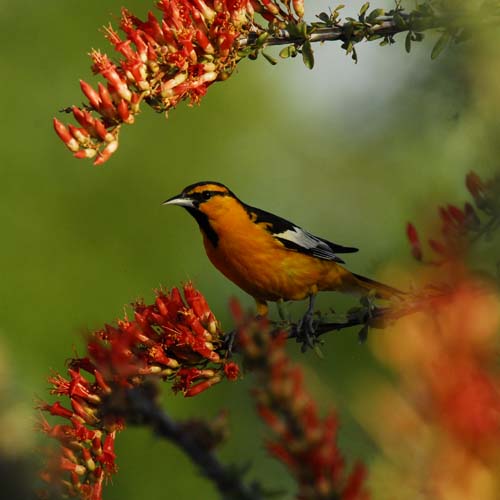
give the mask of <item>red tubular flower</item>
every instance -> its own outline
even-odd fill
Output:
[[[115,387],[131,388],[141,384],[149,375],[173,380],[173,389],[191,398],[224,379],[236,380],[239,370],[235,363],[225,361],[216,351],[222,348],[223,337],[217,321],[202,294],[189,283],[184,286],[184,299],[176,287],[169,292],[157,291],[154,304],[147,306],[141,302],[134,305],[134,319],[118,321],[116,326],[108,325],[90,336],[88,342],[89,357],[70,359],[67,379],[56,373],[48,379],[52,386],[51,393],[69,402],[63,406],[59,400],[52,404],[41,402],[38,409],[66,420],[66,424],[50,425],[42,416],[39,426],[42,431],[59,443],[58,449],[41,473],[41,478],[59,488],[66,497],[88,500],[101,500],[104,481],[116,471],[114,447],[116,432],[124,427],[123,417],[101,412],[102,403],[108,399]]]
[[[428,242],[433,251],[445,257],[448,255],[448,250],[445,245],[444,245],[438,241],[429,238]]]
[[[304,13],[303,0],[293,0],[294,14],[290,9],[288,0],[274,1],[268,0],[181,0],[161,0],[155,3],[161,13],[161,19],[149,11],[147,20],[142,21],[127,10],[122,8],[120,27],[125,36],[125,40],[111,27],[106,27],[106,37],[120,55],[119,61],[115,65],[107,55],[95,50],[91,52],[93,72],[106,79],[106,86],[99,82],[97,90],[86,82],[80,81],[81,90],[89,101],[83,108],[72,107],[75,118],[90,135],[75,135],[59,121],[54,120],[55,130],[61,139],[77,158],[96,158],[93,165],[99,165],[107,161],[118,148],[118,134],[123,123],[134,123],[134,117],[139,111],[139,105],[144,100],[155,110],[165,112],[174,107],[182,100],[189,100],[191,104],[198,103],[211,84],[218,80],[226,80],[242,57],[239,51],[238,39],[246,37],[256,26],[254,22],[254,11],[259,12],[269,22],[279,27],[285,27],[288,22],[299,22]]]
[[[490,229],[495,228],[500,218],[500,204],[499,200],[500,186],[500,176],[495,177],[484,183],[477,174],[470,172],[466,177],[466,186],[473,197],[477,210],[468,201],[464,204],[463,209],[451,204],[439,208],[439,217],[441,225],[439,238],[428,239],[429,246],[437,255],[437,259],[428,261],[433,264],[456,263],[463,260],[472,242],[480,235],[488,233]],[[407,236],[410,242],[413,256],[419,261],[423,261],[422,249],[416,230],[412,223],[407,225]],[[491,220],[481,221],[480,212]]]
[[[336,443],[338,424],[337,418],[332,414],[323,419],[319,416],[315,403],[304,387],[301,369],[293,364],[286,354],[284,348],[286,337],[285,333],[273,338],[268,323],[264,320],[257,321],[249,318],[245,319],[238,305],[233,302],[232,309],[236,320],[239,324],[237,339],[243,356],[244,362],[257,378],[253,393],[256,400],[259,414],[274,434],[274,438],[267,446],[269,452],[286,465],[296,479],[299,489],[298,499],[322,500],[337,498],[343,500],[365,500],[369,498],[364,486],[364,468],[358,466],[350,474],[346,474],[344,461]]]
[[[114,456],[101,451],[112,448],[117,430],[122,426],[118,420],[110,420],[105,424],[96,417],[96,411],[105,391],[97,381],[97,376],[92,383],[82,376],[79,368],[73,367],[68,370],[70,381],[57,374],[48,380],[53,384],[52,393],[69,399],[72,410],[63,407],[59,401],[51,405],[44,403],[39,404],[40,409],[67,420],[68,424],[59,424],[52,426],[41,416],[39,427],[44,433],[58,441],[58,447],[48,458],[44,469],[41,473],[41,478],[60,491],[61,496],[80,498],[87,500],[101,500],[102,485],[104,480],[116,471]],[[94,374],[98,371],[94,368]]]
[[[438,256],[438,261],[430,261],[434,264],[440,264],[462,258],[467,248],[468,231],[477,229],[480,223],[479,218],[470,203],[466,203],[463,210],[454,205],[449,204],[445,207],[439,207],[439,215],[441,223],[441,232],[440,239],[434,238],[427,239],[430,247]],[[411,251],[414,258],[419,261],[423,261],[423,253],[421,243],[417,232],[413,224],[409,223],[407,226],[407,236],[411,246]]]
[[[78,151],[79,147],[78,141],[74,138],[67,128],[58,120],[54,117],[53,122],[54,128],[59,137],[63,141],[70,151],[74,152]]]
[[[414,225],[408,222],[406,231],[408,239],[410,243],[413,257],[420,262],[422,259],[422,253],[421,244],[418,235],[417,231]]]
[[[449,204],[447,208],[449,214],[454,221],[457,226],[462,226],[465,220],[465,215],[463,211],[457,207],[453,205]]]
[[[466,177],[466,186],[470,193],[473,197],[478,208],[483,208],[487,197],[486,191],[486,187],[484,183],[478,175],[474,172],[469,172]]]

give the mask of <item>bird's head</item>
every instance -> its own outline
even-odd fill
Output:
[[[194,217],[203,233],[214,246],[217,246],[219,237],[217,233],[218,225],[221,221],[225,220],[229,213],[234,213],[235,209],[242,208],[241,204],[234,194],[223,184],[216,182],[200,182],[188,186],[179,194],[163,202],[164,205],[177,205],[184,208]]]
[[[184,207],[191,213],[198,211],[208,215],[213,210],[220,208],[229,202],[233,201],[237,198],[227,187],[220,183],[207,181],[205,182],[199,182],[188,186],[179,194],[163,202],[164,205],[176,205]]]

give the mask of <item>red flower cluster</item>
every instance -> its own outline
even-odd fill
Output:
[[[116,326],[106,325],[105,329],[96,332],[88,345],[89,353],[93,361],[107,379],[120,384],[127,383],[131,377],[142,377],[149,374],[175,379],[174,388],[189,396],[197,394],[220,381],[224,374],[224,361],[217,352],[222,343],[222,334],[218,328],[218,324],[205,299],[191,284],[185,284],[184,289],[185,303],[178,289],[174,288],[167,294],[159,290],[155,303],[149,306],[139,303],[134,304],[134,321],[120,320]],[[215,368],[205,369],[206,362],[215,364]]]
[[[470,242],[482,229],[480,217],[472,204],[467,202],[462,209],[450,204],[439,208],[439,213],[441,222],[440,239],[429,239],[428,243],[432,250],[439,256],[437,260],[430,261],[430,263],[439,264],[453,260],[461,259],[467,250]],[[473,197],[477,209],[487,216],[497,218],[500,214],[500,202],[498,201],[499,183],[498,179],[494,179],[488,183],[484,183],[476,173],[472,172],[466,176],[466,186]],[[407,236],[411,246],[413,257],[419,261],[423,261],[423,253],[422,244],[414,224],[408,223],[407,228]]]
[[[98,408],[103,399],[111,390],[97,370],[93,368],[93,383],[89,382],[81,373],[77,362],[73,362],[73,367],[68,369],[69,380],[58,374],[48,379],[52,385],[51,394],[69,397],[71,409],[63,406],[59,401],[52,404],[40,403],[39,408],[53,415],[68,419],[68,424],[58,424],[51,426],[47,420],[42,416],[40,420],[40,429],[59,443],[59,448],[50,452],[45,467],[41,474],[41,478],[48,483],[57,497],[64,496],[81,498],[87,500],[101,500],[104,479],[116,471],[114,445],[116,431],[124,427],[120,419],[101,421],[98,414]],[[41,499],[48,495],[48,491],[41,491]]]
[[[51,456],[41,477],[53,486],[59,487],[65,495],[90,500],[101,500],[103,480],[115,471],[113,447],[116,431],[123,429],[124,423],[120,417],[101,414],[102,402],[118,387],[130,388],[141,384],[147,376],[156,376],[174,381],[174,390],[180,391],[186,396],[195,396],[225,378],[232,380],[238,379],[239,370],[237,365],[222,358],[217,350],[222,348],[222,334],[215,318],[204,298],[190,283],[184,286],[184,300],[176,287],[170,293],[158,292],[155,303],[149,306],[140,303],[134,304],[134,320],[119,321],[116,327],[108,325],[90,336],[88,343],[89,357],[72,359],[69,363],[68,379],[56,374],[48,379],[52,386],[51,393],[69,400],[69,407],[63,406],[60,401],[50,404],[42,402],[39,406],[41,410],[66,419],[68,423],[51,426],[42,416],[40,427],[45,433],[59,442],[59,451]]]
[[[117,65],[106,55],[94,49],[91,53],[94,73],[99,74],[106,80],[107,86],[99,82],[97,91],[88,83],[81,81],[81,87],[89,103],[81,108],[73,106],[71,110],[80,127],[63,125],[59,120],[54,119],[55,131],[77,158],[96,158],[93,165],[99,165],[108,160],[118,147],[118,136],[121,125],[133,123],[141,102],[145,101],[157,111],[167,111],[183,100],[189,99],[191,103],[198,103],[213,82],[228,79],[243,54],[239,50],[239,39],[257,28],[254,19],[256,12],[276,27],[285,27],[287,22],[297,22],[303,16],[303,0],[293,0],[293,9],[289,0],[209,0],[159,0],[156,6],[163,12],[160,20],[150,11],[146,21],[142,21],[125,9],[122,10],[120,27],[125,35],[125,40],[111,27],[107,27],[107,37],[121,57]]]
[[[243,356],[244,363],[257,377],[256,387],[253,391],[259,414],[275,435],[275,439],[267,444],[269,452],[285,464],[296,479],[299,489],[298,499],[323,500],[334,498],[341,500],[366,500],[370,497],[364,488],[365,468],[358,464],[346,478],[344,460],[337,445],[338,420],[333,413],[322,420],[318,414],[315,403],[304,387],[302,370],[287,357],[284,347],[287,337],[286,332],[273,337],[266,320],[245,319],[238,305],[234,303],[232,307],[234,316],[238,324],[238,344]]]

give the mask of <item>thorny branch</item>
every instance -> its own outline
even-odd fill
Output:
[[[315,27],[313,23],[310,28],[311,32],[307,39],[312,43],[316,42],[335,41],[345,41],[349,38],[348,34],[353,23],[349,20],[344,23],[329,27]],[[399,33],[411,30],[409,24],[403,25],[399,24],[394,20],[394,16],[382,16],[375,19],[372,24],[365,24],[366,34],[367,38],[377,35],[382,36],[394,36]],[[290,44],[301,44],[305,39],[284,29],[277,31],[265,41],[265,45],[272,46]],[[427,24],[421,26],[419,31],[428,30],[446,26],[447,20],[443,18],[434,18],[428,20]],[[260,32],[255,32],[244,38],[239,38],[239,43],[241,47],[256,45]],[[402,20],[409,21],[410,17],[408,14],[399,14]]]
[[[368,333],[371,328],[382,329],[401,318],[414,313],[428,309],[430,303],[450,293],[444,286],[442,289],[425,290],[418,295],[408,295],[409,300],[403,300],[390,306],[382,307],[377,306],[371,297],[367,296],[360,299],[360,305],[356,307],[351,308],[347,313],[344,320],[338,321],[329,321],[324,319],[320,316],[315,322],[314,327],[314,342],[319,342],[318,338],[329,332],[339,331],[357,326],[361,326],[358,335],[359,342],[363,343],[367,339]],[[292,323],[288,325],[289,338],[294,338],[299,342],[303,342],[303,351],[307,347],[304,343],[303,335],[298,323]],[[277,334],[283,330],[283,325],[277,324],[277,328],[273,332]]]
[[[287,320],[275,321],[269,321],[269,332],[272,337],[279,337],[286,331],[288,339],[293,339],[302,344],[302,352],[321,343],[320,337],[328,333],[361,326],[357,334],[360,343],[366,342],[370,329],[382,329],[402,318],[415,313],[432,309],[434,304],[449,296],[452,288],[445,284],[428,286],[417,292],[411,292],[396,299],[388,306],[380,307],[371,295],[360,297],[359,305],[349,309],[342,319],[331,321],[328,315],[317,313],[313,323],[313,331],[306,333],[302,327],[301,321],[295,322]],[[221,350],[229,356],[240,351],[238,343],[239,329],[226,332]],[[484,283],[478,282],[476,286],[478,292],[484,289]],[[257,317],[255,321],[260,321]]]
[[[392,10],[376,9],[369,11],[370,4],[366,2],[356,17],[340,18],[340,10],[345,6],[341,5],[328,14],[323,12],[316,16],[318,20],[309,24],[303,22],[265,29],[255,24],[255,31],[238,40],[244,54],[254,59],[260,51],[272,64],[276,62],[261,50],[268,46],[291,45],[279,53],[281,58],[294,57],[300,52],[307,67],[312,68],[315,63],[311,43],[330,41],[341,41],[343,49],[357,62],[355,45],[363,41],[369,42],[379,40],[381,45],[393,44],[397,34],[406,32],[405,47],[407,52],[411,51],[412,44],[424,40],[424,31],[435,30],[440,34],[434,46],[431,56],[434,60],[451,42],[457,43],[470,37],[473,30],[489,25],[498,25],[499,7],[495,1],[483,6],[473,13],[459,6],[455,9],[443,6],[443,2],[429,0],[418,5],[414,10],[408,11],[397,1],[395,6]]]

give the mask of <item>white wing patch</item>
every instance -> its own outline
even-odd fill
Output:
[[[312,234],[304,230],[297,226],[292,226],[294,229],[289,229],[281,233],[275,233],[273,236],[283,242],[288,242],[305,250],[312,255],[325,260],[331,260],[339,262],[343,261],[335,255],[330,246],[323,241]]]
[[[260,209],[243,204],[252,222],[259,224],[273,236],[278,241],[287,248],[325,260],[333,261],[342,263],[345,262],[336,255],[339,253],[349,253],[356,252],[358,248],[342,246],[316,236],[306,231],[287,220]]]
[[[276,233],[273,235],[277,238],[283,239],[294,243],[307,249],[311,249],[318,246],[322,242],[311,234],[303,230],[299,227],[293,225],[293,229],[289,229],[281,233]],[[323,244],[327,249],[328,247],[324,243]]]

